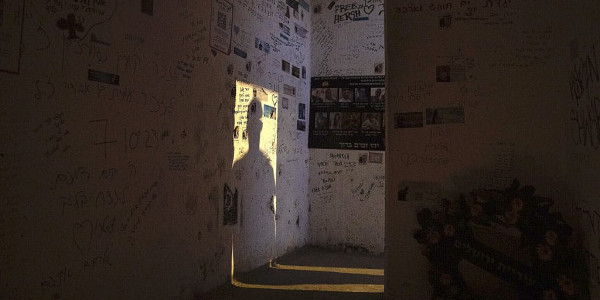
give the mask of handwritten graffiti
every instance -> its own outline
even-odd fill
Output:
[[[600,75],[596,55],[595,45],[592,45],[590,52],[585,57],[581,57],[575,60],[570,73],[569,85],[571,94],[571,98],[573,106],[570,111],[571,129],[572,139],[575,145],[591,146],[596,149],[600,148],[600,96],[596,96],[592,94],[593,87],[600,83]]]

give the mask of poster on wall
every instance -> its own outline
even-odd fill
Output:
[[[210,47],[229,55],[231,50],[232,30],[233,8],[232,4],[224,0],[213,0],[212,3],[211,28],[210,35]]]
[[[309,136],[309,148],[332,149],[368,150],[381,151],[385,150],[384,139],[385,130],[384,125],[385,97],[384,76],[351,76],[349,77],[312,77],[311,82],[311,90]]]
[[[0,71],[3,72],[18,74],[20,70],[21,46],[24,11],[24,1],[20,0],[0,0]]]

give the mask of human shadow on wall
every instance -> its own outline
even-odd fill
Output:
[[[247,152],[232,166],[234,177],[234,186],[239,192],[240,209],[239,216],[239,230],[233,241],[235,272],[245,272],[257,267],[269,261],[272,257],[272,251],[275,244],[275,214],[276,210],[275,195],[276,194],[274,173],[270,158],[260,149],[261,135],[270,134],[269,130],[277,130],[276,125],[273,129],[263,123],[263,105],[255,96],[248,107],[247,118],[247,128],[236,137],[243,143],[247,140],[248,146]]]

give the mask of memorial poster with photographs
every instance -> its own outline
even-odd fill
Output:
[[[310,117],[309,130],[309,148],[334,149],[366,150],[381,151],[385,150],[384,138],[385,130],[384,124],[385,98],[384,76],[352,76],[350,77],[312,77],[311,82]]]

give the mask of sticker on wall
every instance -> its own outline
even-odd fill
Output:
[[[438,124],[461,123],[465,123],[464,112],[464,107],[449,107],[447,108],[432,108],[426,110],[426,124],[429,125]]]
[[[297,120],[297,130],[302,131],[306,131],[306,121],[301,120]]]
[[[436,67],[436,82],[464,82],[466,79],[466,67],[463,65],[440,65]]]
[[[443,29],[445,29],[450,28],[450,27],[452,23],[452,15],[448,14],[440,16],[439,21],[439,27]]]
[[[305,120],[305,111],[306,105],[303,103],[298,103],[298,119]]]
[[[373,152],[369,152],[369,162],[372,163],[382,164],[383,162],[383,153]]]
[[[289,99],[285,97],[282,97],[282,108],[284,109],[288,109],[289,107]]]
[[[290,35],[290,27],[282,23],[279,23],[279,26],[283,34],[288,35]]]
[[[152,16],[153,16],[153,0],[141,0],[141,11],[146,14]]]
[[[232,33],[233,5],[225,0],[213,0],[212,5],[210,33],[210,39],[209,46],[228,55],[229,55],[231,50]]]
[[[24,0],[15,0],[9,5],[4,4],[5,1],[0,1],[0,9],[0,72],[6,72],[16,74],[20,74],[20,69],[21,53],[24,18]]]
[[[405,113],[394,113],[394,128],[416,128],[423,127],[423,112],[409,112]]]
[[[284,84],[283,87],[283,93],[286,95],[292,96],[296,96],[296,88],[293,86],[289,86],[291,85]]]
[[[300,69],[298,67],[294,66],[292,66],[292,75],[297,78],[301,77],[300,76]]]
[[[255,48],[268,54],[270,53],[270,44],[257,38],[255,38]]]
[[[238,192],[237,187],[234,192],[226,183],[224,186],[223,198],[224,202],[223,211],[223,225],[233,225],[237,224],[238,206]]]
[[[336,3],[335,1],[331,1],[328,6],[329,11],[330,10],[334,7]]]
[[[88,80],[93,81],[109,84],[115,85],[119,85],[119,75],[104,72],[90,69],[88,71]]]
[[[244,51],[236,47],[234,47],[234,54],[235,54],[240,57],[245,58],[243,59],[247,58],[247,53]]]
[[[299,36],[305,39],[308,32],[305,28],[297,24],[294,24],[295,33]]]

